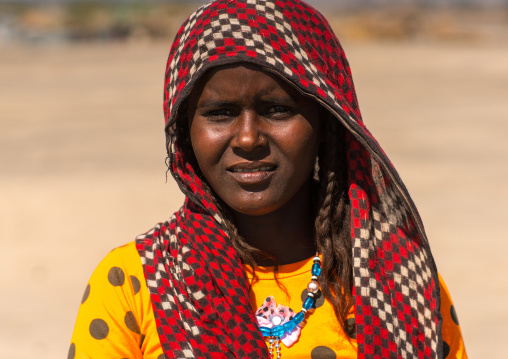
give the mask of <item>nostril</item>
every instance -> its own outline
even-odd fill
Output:
[[[238,139],[238,143],[237,146],[242,149],[246,151],[251,151],[259,147],[267,146],[266,145],[266,141],[264,137],[259,135],[256,135],[252,136],[243,136]]]

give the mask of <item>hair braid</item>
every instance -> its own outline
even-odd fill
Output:
[[[352,306],[352,273],[351,268],[352,264],[351,253],[352,248],[350,236],[350,217],[347,193],[347,183],[345,167],[346,163],[344,146],[345,136],[343,127],[337,123],[335,119],[327,118],[325,122],[325,140],[318,153],[319,175],[319,188],[315,224],[316,245],[323,256],[323,266],[320,278],[321,292],[333,305],[336,316],[343,329],[347,332],[346,323],[347,316]]]

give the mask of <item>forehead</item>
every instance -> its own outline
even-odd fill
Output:
[[[196,103],[201,97],[233,97],[253,95],[258,97],[271,94],[276,95],[286,95],[293,98],[304,97],[296,88],[285,79],[271,72],[264,70],[260,67],[249,63],[241,63],[237,64],[216,67],[211,69],[200,78],[189,95],[190,101]]]

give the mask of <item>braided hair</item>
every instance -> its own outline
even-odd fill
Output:
[[[346,327],[346,319],[353,305],[352,296],[352,248],[350,226],[351,217],[347,181],[345,141],[345,128],[329,114],[324,123],[325,131],[325,139],[318,150],[319,182],[319,188],[316,206],[315,229],[315,238],[318,251],[323,255],[322,272],[319,278],[322,293],[332,304],[337,318],[341,326],[345,331],[351,329]]]

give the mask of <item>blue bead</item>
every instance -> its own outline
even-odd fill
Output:
[[[273,336],[279,337],[283,335],[285,330],[284,331],[284,327],[281,325],[280,325],[273,328],[272,327],[272,331],[271,331]]]
[[[319,263],[314,263],[312,267],[311,274],[317,276],[319,276],[321,273],[321,268]]]
[[[305,317],[305,313],[303,312],[299,312],[299,313],[295,315],[294,320],[293,318],[294,323],[298,325],[299,324],[303,321]]]
[[[308,310],[311,308],[314,302],[314,298],[310,297],[307,297],[302,306],[304,308]]]
[[[261,332],[264,337],[271,336],[271,329],[267,327],[261,327],[259,328]]]
[[[289,320],[291,321],[286,322],[283,326],[286,332],[289,333],[293,330],[296,326],[295,322],[293,320]]]

